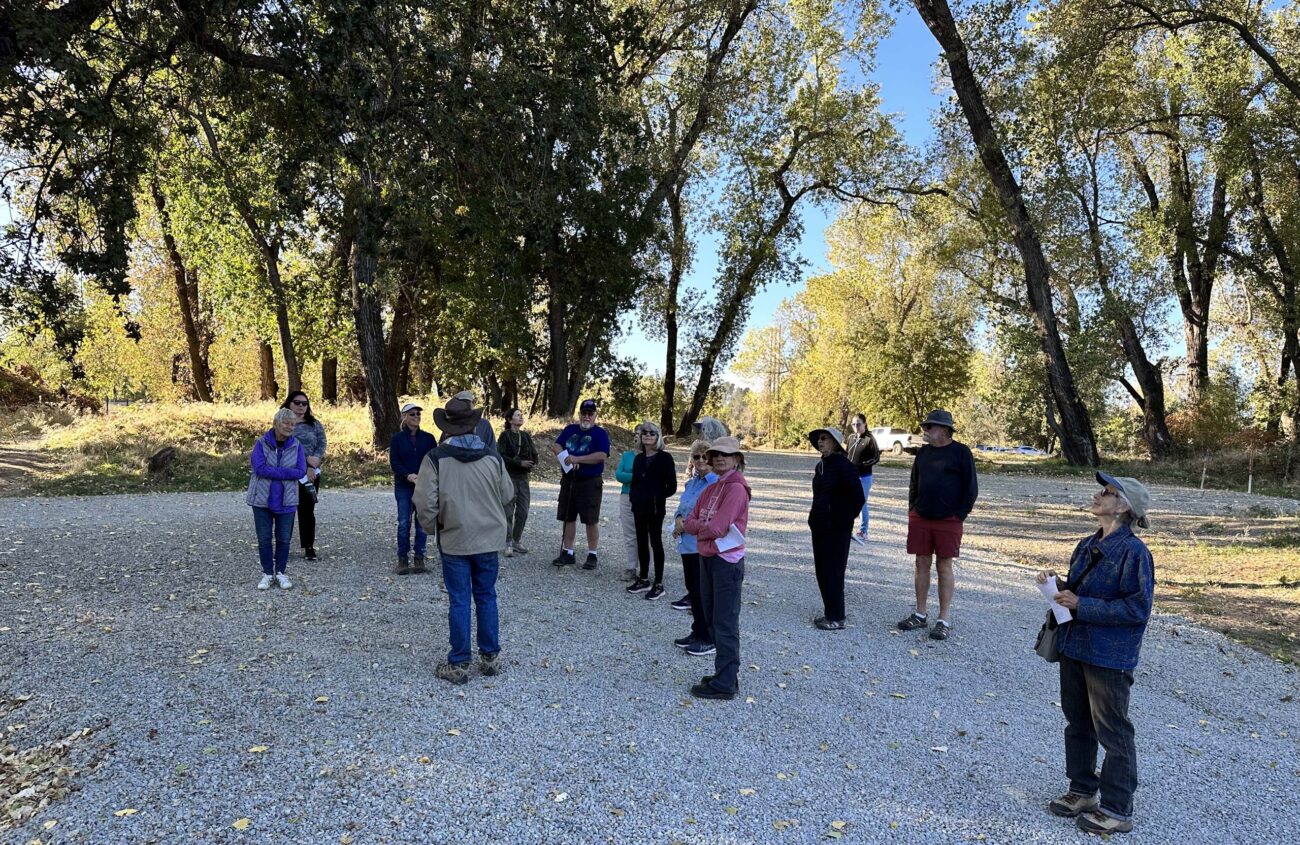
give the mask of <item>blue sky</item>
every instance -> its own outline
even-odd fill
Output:
[[[894,114],[907,141],[915,147],[923,147],[931,136],[930,116],[941,100],[933,92],[934,64],[938,57],[938,46],[914,10],[906,8],[900,12],[890,36],[881,44],[877,54],[877,68],[871,77],[878,83],[884,111]],[[824,232],[835,216],[835,209],[809,206],[803,209],[804,232],[798,251],[806,263],[804,278],[829,270]],[[636,313],[623,316],[625,333],[618,346],[619,353],[633,358],[645,366],[645,371],[662,373],[664,369],[664,348],[661,341],[648,339],[641,331]],[[766,326],[782,300],[795,295],[804,285],[800,283],[768,287],[755,297],[746,329]],[[694,288],[711,289],[717,267],[716,244],[711,237],[699,237],[694,265],[687,282]]]

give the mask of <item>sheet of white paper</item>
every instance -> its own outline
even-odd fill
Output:
[[[563,450],[556,455],[556,456],[563,473],[568,473],[573,469],[573,465],[568,462],[569,454],[567,450]]]
[[[727,533],[716,540],[716,547],[721,553],[741,546],[744,542],[744,536],[737,528],[734,523]]]
[[[1047,600],[1058,624],[1062,624],[1072,620],[1072,612],[1055,601],[1054,597],[1058,591],[1056,582],[1054,578],[1050,578],[1038,586],[1040,591]]]

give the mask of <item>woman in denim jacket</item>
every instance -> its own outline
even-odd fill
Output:
[[[1069,791],[1049,803],[1048,810],[1058,816],[1076,818],[1079,829],[1096,834],[1122,833],[1132,830],[1133,797],[1137,784],[1137,764],[1134,729],[1128,715],[1130,687],[1153,602],[1154,566],[1150,550],[1133,532],[1135,527],[1150,527],[1147,518],[1149,496],[1144,486],[1133,478],[1118,478],[1099,471],[1095,477],[1102,486],[1089,505],[1101,528],[1079,543],[1072,556],[1068,578],[1062,579],[1053,572],[1039,572],[1039,583],[1056,578],[1056,601],[1071,611],[1074,618],[1057,631],[1061,704],[1066,719],[1065,752]],[[1098,745],[1106,751],[1099,777],[1096,771]]]

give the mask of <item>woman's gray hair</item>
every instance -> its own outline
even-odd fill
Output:
[[[640,440],[641,433],[652,432],[656,437],[656,442],[655,447],[656,451],[664,451],[664,439],[661,431],[658,425],[649,421],[643,421],[637,428],[638,432],[637,452],[645,452],[644,442]]]
[[[298,417],[292,409],[282,408],[275,413],[273,420],[273,424],[277,424],[287,421],[297,423]]]

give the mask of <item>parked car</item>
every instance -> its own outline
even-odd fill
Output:
[[[1009,450],[1010,451],[1018,454],[1034,456],[1046,456],[1048,453],[1038,448],[1026,445],[1019,445]]]
[[[900,455],[905,451],[915,454],[924,443],[923,438],[904,429],[888,427],[880,427],[870,429],[882,453],[888,452],[894,455]]]

